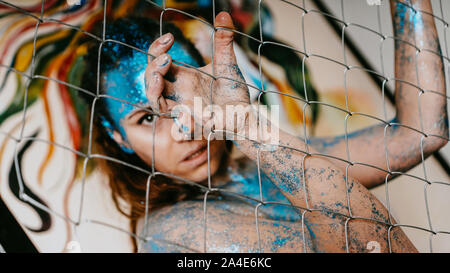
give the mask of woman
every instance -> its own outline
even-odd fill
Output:
[[[148,20],[119,21],[113,24],[113,35],[106,37],[136,46],[141,52],[113,42],[103,43],[101,55],[100,99],[92,100],[97,134],[97,146],[103,154],[144,169],[157,172],[153,177],[110,160],[105,162],[117,207],[131,218],[133,229],[139,226],[140,236],[147,238],[140,246],[139,251],[158,252],[214,251],[225,252],[339,252],[343,251],[364,252],[375,241],[381,251],[416,252],[415,248],[384,207],[367,189],[421,162],[422,156],[427,156],[445,145],[448,133],[444,80],[441,57],[423,50],[417,56],[412,41],[433,52],[440,52],[433,18],[425,12],[431,12],[430,1],[412,1],[414,10],[406,5],[392,1],[391,5],[396,37],[396,93],[397,113],[396,120],[388,124],[374,126],[343,137],[303,140],[280,131],[278,149],[271,149],[247,139],[234,139],[232,144],[228,141],[218,139],[208,140],[208,134],[197,140],[190,139],[197,125],[220,133],[225,131],[224,123],[197,122],[184,113],[173,113],[176,106],[182,104],[191,108],[196,97],[219,106],[246,106],[250,105],[247,86],[243,84],[233,51],[233,25],[230,15],[222,11],[215,19],[214,54],[212,63],[205,66],[199,54],[175,27],[167,26],[162,30],[165,34],[157,39],[159,28]],[[86,59],[90,72],[83,76],[84,89],[95,90],[97,52],[92,50]],[[238,124],[234,133],[248,131],[255,119],[253,112],[248,112],[243,123]],[[245,155],[246,159],[230,160],[229,153],[233,146]],[[431,89],[435,92],[422,92],[419,105],[417,95],[408,94]],[[406,82],[420,82],[421,91]],[[427,133],[424,138],[410,127]],[[408,71],[415,71],[417,61],[419,66],[417,75]],[[385,139],[389,153],[386,163]],[[145,213],[147,199],[149,214]],[[143,53],[148,48],[149,57]],[[216,79],[207,75],[215,73]],[[122,199],[128,203],[124,207]]]

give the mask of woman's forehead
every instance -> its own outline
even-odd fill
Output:
[[[107,98],[108,109],[112,112],[114,112],[120,116],[125,116],[135,108],[132,104],[143,105],[149,102],[148,101],[145,92],[145,87],[144,83],[145,75],[145,69],[147,65],[147,55],[138,51],[132,56],[121,59],[117,66],[103,75],[103,85],[107,95],[117,99]],[[131,104],[128,104],[122,101],[125,101]]]

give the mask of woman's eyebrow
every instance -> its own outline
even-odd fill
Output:
[[[127,119],[131,119],[134,116],[139,113],[144,112],[151,114],[155,114],[155,113],[152,108],[151,106],[147,106],[144,108],[139,108],[130,113],[127,117]]]

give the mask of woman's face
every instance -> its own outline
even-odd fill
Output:
[[[111,97],[105,98],[108,110],[113,122],[112,135],[114,139],[124,150],[135,153],[150,166],[154,159],[155,169],[160,172],[168,173],[198,182],[205,180],[208,176],[208,161],[207,140],[203,138],[199,140],[186,140],[184,135],[193,132],[193,120],[189,121],[192,126],[184,127],[182,131],[179,123],[175,123],[173,118],[156,117],[145,110],[123,102],[126,101],[151,110],[145,91],[144,80],[144,74],[147,63],[147,55],[137,51],[131,56],[121,60],[118,66],[104,74],[102,81],[107,95]],[[166,86],[171,96],[167,101],[169,113],[177,105],[184,100],[177,94],[177,90],[193,89],[192,82],[193,74],[182,69],[174,72]],[[210,145],[210,153],[211,175],[217,171],[225,148],[225,140],[211,140]],[[179,61],[198,67],[197,62],[190,57],[181,45],[175,43],[169,54]]]
[[[150,166],[154,157],[155,169],[160,172],[169,173],[191,180],[199,182],[208,178],[208,161],[207,140],[183,140],[182,136],[173,120],[165,118],[154,118],[146,112],[138,110],[129,114],[122,122],[123,127],[127,137],[128,144],[134,152]],[[215,140],[210,142],[210,152],[211,174],[215,173],[219,166],[221,157],[225,148],[224,141]],[[180,136],[174,138],[174,134],[180,134]],[[155,151],[155,156],[153,156],[153,144]],[[177,103],[172,103],[172,107]]]

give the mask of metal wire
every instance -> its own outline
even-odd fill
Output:
[[[341,18],[313,9],[307,9],[304,2],[297,4],[284,0],[279,0],[297,10],[301,16],[301,28],[303,36],[303,50],[288,45],[271,41],[264,41],[262,32],[261,11],[262,0],[258,0],[259,38],[232,29],[235,35],[240,35],[259,43],[258,52],[258,66],[261,83],[257,86],[218,75],[215,70],[210,74],[184,63],[174,60],[174,63],[182,64],[210,77],[211,99],[212,95],[213,82],[220,79],[228,80],[243,84],[258,91],[257,107],[259,120],[259,108],[262,96],[269,94],[277,94],[304,103],[303,112],[307,113],[313,104],[337,110],[345,113],[345,131],[346,159],[322,153],[311,153],[308,147],[310,142],[305,123],[306,114],[302,117],[306,147],[305,151],[286,145],[277,146],[303,154],[303,167],[307,157],[318,156],[341,161],[347,164],[345,170],[345,181],[348,210],[346,214],[331,209],[313,208],[309,203],[305,174],[301,182],[305,191],[306,207],[298,207],[301,213],[301,223],[304,251],[307,252],[305,230],[305,215],[315,211],[326,211],[345,218],[345,232],[346,250],[349,251],[349,243],[348,224],[353,220],[361,219],[387,225],[389,247],[391,251],[391,238],[392,228],[405,227],[429,232],[430,251],[433,251],[433,236],[440,234],[450,234],[450,231],[435,229],[430,214],[428,190],[434,184],[450,186],[450,182],[428,180],[422,141],[430,137],[449,138],[425,133],[423,127],[422,115],[420,115],[420,128],[414,128],[388,120],[386,106],[383,102],[383,118],[351,111],[348,103],[347,76],[350,71],[357,70],[374,74],[383,79],[382,96],[384,102],[384,85],[391,82],[400,82],[416,88],[419,92],[418,97],[420,112],[420,97],[427,92],[443,96],[449,101],[450,97],[435,91],[422,89],[419,81],[414,83],[386,76],[384,64],[383,47],[388,40],[398,41],[399,38],[385,35],[381,25],[381,9],[377,8],[377,17],[378,29],[347,21],[344,15],[344,1],[340,0]],[[105,30],[107,24],[105,7],[103,15],[103,29],[102,38],[87,32],[74,25],[68,24],[57,19],[44,17],[44,0],[42,0],[41,8],[39,16],[13,4],[6,1],[0,1],[0,5],[11,7],[20,13],[36,20],[34,35],[31,68],[28,73],[19,71],[8,65],[0,64],[1,67],[26,78],[27,82],[20,133],[17,137],[7,132],[0,133],[15,143],[14,162],[17,172],[21,171],[17,156],[18,147],[24,141],[30,140],[60,147],[84,159],[80,203],[77,220],[72,220],[47,207],[25,194],[23,182],[18,172],[20,198],[72,224],[75,228],[81,224],[94,224],[118,230],[134,237],[141,242],[155,241],[169,245],[174,245],[188,251],[196,251],[185,246],[143,234],[139,235],[107,223],[83,217],[86,167],[89,160],[99,158],[127,166],[148,176],[146,189],[145,226],[147,225],[149,210],[148,202],[152,179],[158,176],[173,178],[198,187],[204,191],[203,206],[203,252],[208,251],[208,194],[215,192],[225,192],[257,203],[254,210],[256,231],[258,242],[258,250],[262,251],[260,224],[258,210],[262,207],[275,204],[288,206],[292,204],[278,203],[264,198],[262,189],[260,159],[262,145],[259,145],[257,156],[258,179],[260,195],[258,199],[214,187],[211,183],[210,148],[211,137],[220,131],[211,132],[208,136],[208,185],[204,186],[196,182],[155,170],[155,142],[153,146],[152,168],[147,170],[105,155],[92,153],[92,143],[93,121],[98,100],[104,98],[114,99],[138,107],[140,106],[100,93],[100,74],[101,50],[104,43],[111,42],[126,46],[146,54],[148,53],[126,43],[111,39],[106,39]],[[62,84],[89,95],[93,98],[90,121],[87,153],[83,153],[64,145],[35,137],[24,136],[27,111],[27,97],[30,84],[33,79],[42,79]],[[283,91],[267,90],[263,82],[261,49],[268,45],[277,46],[290,49],[302,56],[302,72],[305,79],[305,62],[315,58],[332,63],[342,68],[345,94],[345,108],[320,101],[309,100],[306,90],[306,85],[304,81],[304,98],[285,93]],[[54,78],[35,74],[36,45],[39,26],[46,22],[60,23],[61,27],[69,28],[89,36],[99,42],[97,77],[96,91],[86,90]],[[356,164],[386,172],[385,183],[386,206],[388,211],[389,221],[385,222],[375,219],[363,218],[353,214],[349,194],[348,169]],[[397,175],[410,176],[412,180],[424,182],[424,195],[428,226],[426,228],[414,225],[394,224],[391,215],[391,206],[388,179]],[[387,164],[385,169],[365,163],[352,161],[348,141],[348,119],[360,115],[384,124],[384,146]],[[388,155],[387,130],[393,126],[398,126],[415,132],[421,135],[420,150],[424,177],[420,177],[391,169]],[[305,18],[313,14],[328,17],[342,24],[342,44],[343,62],[326,56],[310,53],[305,34]],[[344,41],[349,28],[357,28],[380,38],[379,43],[381,66],[381,71],[375,71],[349,64],[347,57],[347,49]],[[441,14],[429,14],[444,25],[444,33],[445,55],[420,48],[415,44],[400,40],[416,49],[416,55],[428,51],[442,57],[445,62],[450,62],[447,35],[449,24],[444,17],[441,0],[438,7],[433,7]],[[171,11],[197,20],[215,31],[223,28],[215,28],[214,24],[179,9],[167,8],[164,0],[160,6],[149,0],[145,0],[160,10],[160,32],[161,36],[165,12]],[[213,0],[212,19],[217,12],[214,0]],[[103,7],[107,6],[108,0],[104,0]],[[416,64],[416,76],[420,75]],[[214,45],[210,46],[214,56]]]

